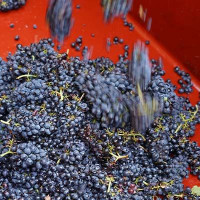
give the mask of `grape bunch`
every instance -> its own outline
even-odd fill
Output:
[[[72,22],[71,24],[72,8],[72,4],[71,0],[50,0],[49,3],[46,15],[46,19],[49,25],[52,37],[57,39],[60,42],[62,42],[67,35],[69,34],[71,28]]]
[[[44,112],[42,110],[40,106],[33,105],[27,106],[29,107],[22,106],[18,109],[12,110],[8,116],[8,117],[10,121],[8,126],[7,127],[9,132],[10,130],[14,136],[15,134],[15,137],[23,137],[24,139],[37,138],[38,136],[42,137],[48,135],[49,135],[56,131],[55,128],[56,120],[55,116],[51,116]]]
[[[134,129],[140,131],[144,131],[151,124],[155,117],[160,115],[162,111],[162,100],[159,100],[159,94],[157,93],[153,93],[152,91],[148,90],[149,83],[151,82],[151,67],[148,54],[148,50],[139,40],[134,46],[134,47],[131,60],[129,64],[128,73],[129,79],[132,83],[132,84],[136,86],[136,97],[132,98],[130,98],[129,103],[128,102],[131,112],[131,117],[132,125]]]
[[[96,117],[98,119],[102,121],[101,126],[103,127],[107,127],[107,125],[111,125],[112,124],[116,127],[121,126],[128,121],[127,109],[125,104],[123,103],[125,102],[124,97],[118,89],[113,85],[111,81],[106,80],[104,77],[99,74],[91,74],[84,77],[84,74],[81,75],[77,77],[77,82],[79,87],[86,95],[88,99],[92,104],[92,112]]]
[[[23,143],[19,144],[17,148],[17,152],[18,156],[17,156],[20,161],[21,162],[17,163],[19,165],[20,163],[23,168],[33,167],[33,166],[37,168],[35,169],[40,169],[44,167],[48,166],[49,162],[46,157],[47,157],[46,152],[45,150],[41,149],[40,149],[32,143],[31,142],[27,143]]]
[[[38,103],[43,102],[44,99],[48,97],[50,92],[48,89],[48,87],[44,81],[40,79],[34,79],[29,82],[25,82],[21,84],[20,85],[16,90],[15,89],[12,95],[12,99],[13,97],[17,103],[18,102],[23,105],[28,103],[33,103],[37,101]]]
[[[25,5],[26,1],[27,0],[2,0],[0,3],[0,11],[5,12],[11,10],[18,9],[22,6]]]

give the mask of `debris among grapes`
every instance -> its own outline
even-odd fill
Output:
[[[196,186],[195,185],[192,189],[192,194],[196,196],[199,196],[200,198],[200,187]]]
[[[51,200],[51,197],[49,195],[45,197],[45,200]]]

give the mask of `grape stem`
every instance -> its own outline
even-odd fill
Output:
[[[10,125],[11,119],[7,120],[9,121],[0,120],[1,123],[8,125]]]
[[[112,176],[108,176],[107,175],[106,180],[108,183],[108,187],[107,192],[110,193],[112,182],[114,182],[114,177]]]
[[[11,149],[13,145],[14,141],[13,139],[9,141],[9,150],[6,152],[0,155],[0,157],[3,157],[9,154],[14,154],[17,152],[12,152]]]
[[[13,152],[9,150],[8,151],[0,155],[0,157],[3,157],[9,154],[15,154],[17,152]]]
[[[196,104],[196,109],[193,113],[192,111],[192,115],[189,119],[185,119],[185,115],[183,115],[182,113],[181,118],[184,123],[185,124],[180,124],[177,128],[175,132],[176,133],[181,129],[183,125],[187,124],[187,123],[192,121],[195,117],[198,111],[198,107]]]
[[[115,162],[114,160],[115,164],[118,160],[125,158],[128,158],[128,155],[122,156],[118,155],[120,154],[118,152],[117,155],[116,155],[111,152],[110,151],[110,155],[111,155],[115,158]]]
[[[36,75],[26,74],[24,75],[19,76],[15,79],[19,79],[18,80],[25,77],[29,79],[31,77],[32,77],[36,78],[37,76]]]

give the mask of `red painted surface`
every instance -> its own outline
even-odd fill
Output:
[[[99,1],[89,0],[74,0],[74,7],[78,4],[82,7],[79,9],[74,8],[73,12],[74,22],[70,37],[66,39],[61,51],[66,51],[70,49],[70,56],[81,56],[80,52],[76,52],[72,49],[70,47],[71,42],[75,40],[79,35],[83,35],[83,45],[87,45],[89,48],[93,49],[92,54],[93,58],[100,56],[109,57],[115,61],[117,60],[119,54],[123,52],[123,45],[112,45],[109,53],[106,50],[106,40],[108,37],[112,38],[116,36],[124,39],[124,43],[133,46],[134,42],[138,40],[144,41],[149,39],[152,43],[149,46],[150,57],[157,59],[162,56],[166,72],[165,79],[170,78],[174,84],[177,82],[178,76],[173,71],[173,66],[179,65],[184,68],[180,63],[153,38],[131,17],[127,19],[134,23],[135,27],[135,31],[130,32],[127,27],[124,27],[121,19],[117,19],[111,24],[104,24],[102,11],[99,5]],[[49,32],[45,20],[45,15],[47,3],[47,0],[43,1],[28,0],[26,6],[17,11],[13,11],[8,13],[0,13],[0,56],[5,59],[10,50],[13,54],[16,49],[16,44],[20,43],[23,45],[31,45],[29,44],[40,40],[38,39],[49,37]],[[189,96],[192,102],[195,103],[198,101],[198,95],[199,81],[193,77],[194,85],[195,83],[194,93]],[[189,186],[196,185],[200,186],[200,182],[195,177],[191,176],[190,179],[185,181],[184,183]],[[193,139],[200,143],[199,130],[197,130],[197,134]],[[21,39],[17,42],[14,39],[15,35],[19,35]],[[10,23],[14,23],[16,26],[12,29],[9,27]],[[33,30],[33,24],[37,24],[38,28]],[[90,37],[93,32],[95,37]]]
[[[133,7],[132,16],[144,27],[146,27],[148,18],[152,17],[152,27],[150,33],[161,43],[180,61],[195,75],[198,77],[200,76],[200,53],[199,49],[200,45],[200,0],[167,0],[163,1],[157,0],[135,0]],[[145,10],[147,10],[146,22],[143,22],[139,16],[139,7],[141,4]]]

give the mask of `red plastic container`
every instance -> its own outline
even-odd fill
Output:
[[[131,14],[142,26],[146,28],[149,19],[152,19],[152,24],[150,32],[151,36],[152,35],[161,43],[192,72],[198,77],[200,76],[200,53],[199,49],[200,43],[200,6],[200,0],[194,0],[190,1],[186,0],[167,0],[163,1],[155,0],[135,0],[134,3]],[[139,14],[139,9],[140,11],[142,7],[145,13],[146,20],[142,20]]]
[[[73,11],[74,25],[71,31],[70,37],[66,38],[63,46],[61,52],[64,52],[70,49],[69,54],[71,56],[81,56],[81,53],[77,53],[75,50],[71,49],[70,45],[79,35],[83,36],[83,45],[87,45],[92,51],[92,59],[101,56],[109,57],[115,61],[118,59],[118,55],[123,52],[123,45],[113,45],[108,53],[106,49],[106,44],[107,38],[112,38],[116,36],[124,39],[124,44],[127,44],[131,46],[138,40],[144,41],[149,39],[150,43],[149,48],[150,58],[154,58],[157,59],[161,57],[163,60],[164,68],[166,72],[165,79],[171,79],[174,84],[177,84],[178,76],[173,71],[174,66],[179,65],[182,69],[189,70],[181,64],[184,62],[181,58],[180,62],[175,58],[180,58],[172,51],[170,52],[165,49],[171,49],[170,45],[165,45],[170,39],[170,28],[168,33],[164,28],[164,35],[159,35],[158,39],[161,43],[158,42],[156,35],[154,31],[158,30],[158,27],[154,29],[156,21],[158,21],[158,26],[162,25],[162,20],[156,20],[152,19],[152,31],[148,32],[145,30],[146,24],[138,17],[138,13],[140,6],[140,4],[136,2],[133,6],[133,10],[128,17],[128,21],[132,22],[135,27],[134,31],[129,31],[128,27],[124,27],[122,19],[116,19],[110,24],[105,24],[103,20],[103,15],[99,0],[73,0]],[[45,17],[47,4],[48,0],[28,0],[25,6],[18,10],[5,13],[0,13],[0,57],[6,59],[8,52],[14,53],[16,49],[16,44],[29,45],[34,42],[36,42],[43,38],[46,38],[50,36],[47,24],[46,25]],[[194,86],[194,92],[189,97],[192,103],[195,104],[199,99],[200,81],[192,75]],[[196,177],[190,175],[190,178],[184,181],[185,186],[191,186],[196,185],[200,186],[200,181],[198,181]],[[191,139],[196,141],[200,144],[200,132],[198,126],[195,136]],[[144,3],[148,3],[143,6],[145,10],[145,6],[149,6],[149,10],[154,4],[148,2],[159,2],[157,1],[150,1],[140,0]],[[164,12],[164,8],[160,4],[170,2],[168,1],[159,3],[162,8],[159,12]],[[15,35],[19,35],[21,40],[17,41],[14,40]],[[163,39],[166,35],[169,35],[168,41],[163,42]],[[173,38],[172,42],[174,46],[179,45]],[[178,10],[178,6],[182,6],[177,3],[176,8],[170,12]],[[14,23],[15,27],[10,29],[9,24]],[[151,8],[152,15],[148,15],[154,17],[153,12],[156,8]],[[36,24],[38,28],[33,30],[33,24]],[[80,4],[80,9],[75,8],[77,4]],[[91,34],[95,34],[95,37],[91,37]],[[193,67],[192,71],[197,73]],[[158,34],[162,34],[161,30]],[[177,0],[172,2],[179,2]]]

